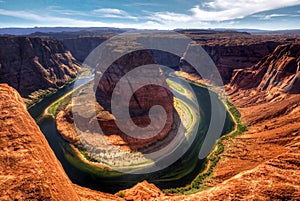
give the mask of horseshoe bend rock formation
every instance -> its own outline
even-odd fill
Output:
[[[167,115],[165,125],[162,130],[153,137],[144,136],[146,139],[137,140],[125,134],[120,130],[116,133],[111,133],[116,131],[116,126],[113,120],[107,120],[109,121],[99,118],[99,122],[105,134],[109,135],[112,134],[117,134],[127,141],[131,148],[136,149],[147,147],[154,142],[165,137],[172,128],[173,120],[173,95],[166,83],[165,77],[162,71],[158,69],[139,69],[136,75],[122,80],[123,76],[130,71],[135,69],[137,67],[149,64],[155,64],[153,57],[148,51],[137,51],[128,54],[115,61],[103,74],[99,83],[95,83],[97,87],[97,100],[104,109],[111,112],[111,103],[113,90],[114,91],[121,96],[116,105],[118,111],[129,106],[130,115],[134,123],[138,126],[143,127],[148,126],[150,122],[149,113],[150,108],[155,105],[159,105],[163,107]],[[161,115],[156,115],[153,120],[164,121]],[[118,83],[125,87],[117,91],[115,87]],[[122,117],[118,120],[125,124],[128,119]],[[129,104],[126,100],[126,97],[129,101]],[[136,86],[137,90],[133,90]],[[145,86],[139,86],[145,84]]]
[[[242,118],[249,126],[249,131],[227,142],[225,146],[225,150],[221,155],[221,160],[215,168],[213,178],[206,183],[213,188],[195,194],[178,196],[170,195],[164,195],[155,187],[144,182],[136,186],[130,191],[125,191],[125,199],[139,200],[143,199],[154,200],[227,200],[248,199],[271,200],[296,200],[300,198],[299,186],[300,142],[299,132],[300,128],[300,96],[298,92],[300,86],[296,82],[298,70],[294,71],[299,63],[299,53],[294,50],[299,50],[297,44],[279,46],[275,52],[253,69],[244,69],[236,72],[231,84],[227,86],[230,100],[239,107],[242,114]],[[17,92],[6,85],[0,84],[0,161],[0,200],[27,199],[80,200],[123,200],[115,196],[94,191],[71,184],[42,134],[28,113]],[[276,89],[281,90],[279,98],[271,92]],[[252,85],[253,76],[260,79]],[[268,93],[272,95],[270,99],[266,99]],[[242,78],[249,75],[252,79]],[[258,73],[265,69],[263,75]],[[242,80],[248,80],[245,84]]]
[[[0,42],[1,46],[0,51],[0,83],[6,83],[18,90],[22,97],[28,97],[31,93],[41,89],[44,90],[50,88],[56,88],[61,86],[71,79],[76,77],[79,65],[68,50],[65,49],[62,43],[56,40],[44,38],[28,37],[0,36]]]
[[[25,105],[17,91],[5,84],[0,84],[0,200],[6,201],[15,200],[68,200],[72,201],[77,200],[123,200],[116,196],[104,193],[98,192],[72,184],[63,169],[60,163],[54,154],[40,130],[33,119],[27,111]]]

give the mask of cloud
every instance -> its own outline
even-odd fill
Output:
[[[162,23],[175,22],[191,22],[195,21],[208,22],[219,22],[231,20],[241,19],[256,13],[271,10],[297,5],[300,5],[300,0],[286,0],[274,1],[270,2],[269,0],[214,0],[209,2],[205,2],[200,5],[197,5],[187,11],[190,13],[188,14],[169,12],[155,12],[151,14],[150,19],[155,20]]]
[[[47,6],[47,11],[51,12],[52,13],[57,13],[62,15],[73,16],[92,16],[92,14],[80,11],[75,10],[63,9],[59,6],[49,6],[48,8]]]
[[[110,8],[103,8],[99,9],[93,10],[93,13],[98,15],[100,17],[113,18],[117,18],[130,19],[137,20],[138,18],[127,13],[126,11],[118,9]]]
[[[135,15],[120,9],[112,8],[102,8],[94,10],[85,11],[64,9],[58,6],[50,6],[44,10],[46,12],[33,12],[17,10],[10,10],[0,9],[0,15],[13,17],[25,20],[21,25],[25,24],[35,26],[72,26],[81,27],[96,26],[128,28],[128,27],[135,28],[147,29],[151,28],[158,29],[189,28],[202,28],[225,27],[231,27],[238,26],[239,20],[246,17],[256,17],[262,20],[269,20],[276,17],[299,17],[297,11],[293,15],[289,13],[285,14],[261,14],[262,12],[298,5],[300,5],[300,0],[283,0],[270,2],[270,0],[203,0],[205,1],[186,10],[182,11],[182,13],[163,11],[156,12],[150,11],[143,11]],[[0,26],[7,26],[7,22],[0,22]],[[248,26],[257,25],[257,23],[247,24]],[[144,3],[135,3],[141,5]],[[116,21],[116,23],[110,22],[112,21]],[[290,23],[290,26],[295,26]]]
[[[178,13],[168,12],[156,12],[154,13],[148,17],[149,19],[165,23],[168,22],[178,22],[176,21],[184,22],[188,22],[194,19],[192,18],[194,17],[187,15]]]
[[[38,15],[28,12],[24,11],[18,11],[8,10],[0,9],[0,15],[9,16],[23,19],[30,20],[38,21],[42,21],[42,17]]]
[[[285,17],[290,15],[284,14],[270,14],[268,15],[255,15],[252,17],[256,17],[262,20],[270,20],[271,18],[280,17]]]
[[[27,20],[31,22],[25,24],[27,25],[21,24],[14,24],[14,27],[31,27],[37,26],[44,27],[44,26],[51,27],[55,27],[59,26],[66,27],[108,27],[129,28],[148,29],[150,28],[159,29],[163,29],[162,25],[156,22],[152,21],[147,21],[140,23],[113,23],[109,22],[109,23],[93,20],[84,20],[65,17],[58,17],[45,14],[38,14],[26,11],[14,10],[10,10],[0,9],[0,15],[13,17]],[[0,27],[11,27],[11,25],[6,22],[0,22]]]
[[[296,5],[300,4],[300,0],[286,0],[274,1],[270,2],[269,0],[213,0],[215,1],[203,3],[201,7],[198,5],[189,10],[195,18],[199,20],[206,21],[223,21],[227,20],[240,19],[259,12],[277,9]]]
[[[82,25],[87,26],[105,26],[108,24],[102,22],[94,21],[81,20],[77,19],[62,17],[58,17],[46,15],[39,15],[31,12],[14,10],[8,10],[0,9],[0,15],[8,16],[27,20],[32,21],[35,23],[47,24],[47,26],[78,26]]]

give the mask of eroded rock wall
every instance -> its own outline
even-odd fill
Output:
[[[79,67],[79,65],[68,50],[66,50],[62,43],[56,40],[43,38],[31,37],[0,37],[0,83],[7,83],[18,91],[22,97],[26,97],[33,92],[40,89],[44,90],[50,88],[50,87],[55,88],[62,86],[68,81],[76,77]]]

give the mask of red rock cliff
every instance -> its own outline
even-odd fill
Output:
[[[0,164],[0,200],[69,200],[71,201],[79,199],[70,181],[64,171],[59,161],[58,161],[39,128],[29,114],[19,94],[12,88],[5,84],[0,84],[0,91]]]
[[[62,167],[36,123],[27,111],[25,105],[17,91],[5,84],[0,84],[0,200],[6,201],[17,200],[55,200],[59,201],[64,200],[68,201],[85,200],[105,200],[109,201],[114,200],[123,200],[116,196],[95,191],[72,184]]]
[[[273,53],[266,57],[258,63],[250,68],[241,70],[236,70],[233,77],[231,81],[231,86],[237,89],[253,89],[255,88],[259,91],[265,91],[269,93],[281,92],[290,93],[299,93],[300,91],[300,51],[300,43],[293,43],[279,46],[275,49]]]
[[[76,77],[79,66],[69,51],[66,50],[61,42],[51,39],[31,37],[0,37],[0,79],[0,83],[6,83],[18,90],[22,97],[26,97],[31,93],[40,89],[56,88],[64,84],[71,79]]]

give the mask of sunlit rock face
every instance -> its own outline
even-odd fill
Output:
[[[258,91],[265,91],[271,94],[276,92],[293,93],[300,93],[300,66],[300,43],[293,43],[279,46],[275,49],[273,53],[255,65],[248,69],[239,70],[235,71],[234,77],[231,82],[232,88],[243,89],[248,89],[257,88]]]
[[[63,85],[71,79],[76,77],[79,67],[79,65],[68,50],[66,50],[62,43],[56,40],[44,38],[28,37],[0,37],[0,83],[6,83],[18,90],[22,97],[26,97],[31,93],[40,89],[56,88]]]
[[[0,200],[81,200],[75,191],[71,182],[64,171],[61,165],[38,126],[27,111],[24,103],[18,92],[6,84],[0,84],[0,161],[0,178]]]

